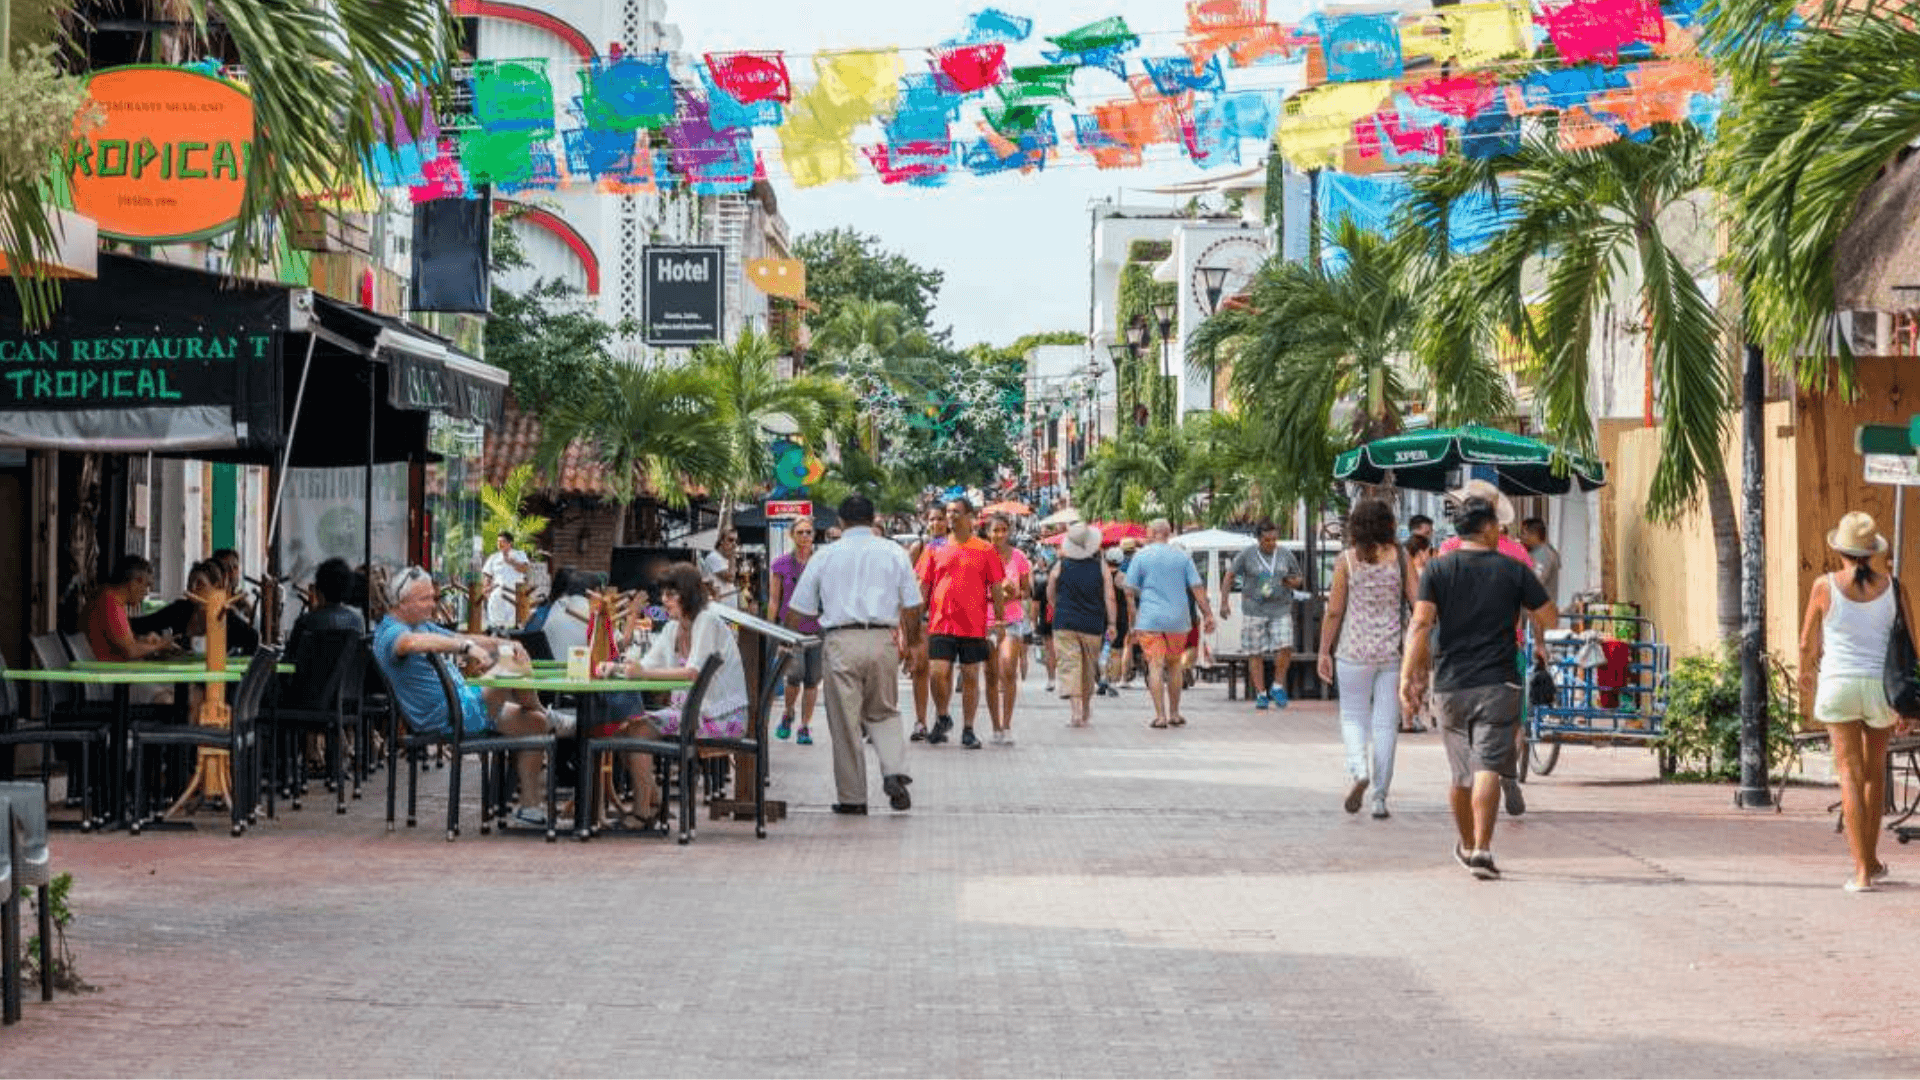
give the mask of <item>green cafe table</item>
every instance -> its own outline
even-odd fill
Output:
[[[483,676],[468,680],[469,684],[485,689],[530,690],[535,692],[578,695],[581,703],[576,731],[578,754],[574,823],[576,839],[584,841],[590,838],[593,809],[585,806],[584,794],[590,786],[591,766],[587,735],[601,724],[605,695],[622,692],[687,690],[692,686],[692,680],[614,679],[610,678],[582,680],[567,678],[565,672],[537,667],[531,674],[522,676]]]
[[[130,723],[130,687],[137,685],[168,684],[179,685],[193,684],[204,685],[238,683],[245,672],[241,667],[215,672],[200,666],[151,662],[106,663],[90,662],[87,667],[74,666],[63,669],[7,669],[4,677],[15,682],[52,683],[80,686],[103,686],[112,688],[114,705],[109,754],[108,810],[110,827],[126,827],[130,819],[127,785],[127,754]]]

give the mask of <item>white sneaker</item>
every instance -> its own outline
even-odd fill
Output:
[[[1055,682],[1052,680],[1048,680],[1045,685],[1045,690],[1050,693],[1055,691]]]
[[[1003,747],[1011,747],[1015,745],[1015,740],[1010,731],[1011,730],[1000,732],[1000,742]]]
[[[991,732],[990,737],[990,743],[994,745],[1002,745],[1005,740],[1004,732],[996,729]]]

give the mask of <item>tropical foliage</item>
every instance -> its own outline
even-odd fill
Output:
[[[1835,307],[1835,248],[1861,194],[1886,165],[1920,140],[1920,32],[1910,0],[1819,0],[1811,4],[1777,0],[1710,0],[1703,9],[1704,40],[1732,87],[1714,152],[1713,175],[1729,218],[1741,224],[1728,235],[1730,269],[1743,288],[1750,335],[1809,385],[1824,382],[1830,352],[1830,317]],[[1851,346],[1840,339],[1841,375],[1846,376]]]
[[[1498,337],[1520,344],[1533,361],[1527,371],[1548,430],[1570,447],[1592,454],[1597,442],[1589,400],[1594,330],[1611,297],[1623,292],[1636,310],[1648,344],[1647,376],[1654,390],[1664,449],[1652,480],[1648,504],[1655,515],[1668,519],[1693,506],[1712,478],[1725,482],[1721,446],[1732,397],[1718,316],[1696,278],[1710,266],[1685,254],[1685,242],[1706,234],[1695,211],[1705,183],[1705,139],[1692,125],[1658,125],[1647,141],[1620,140],[1587,150],[1563,151],[1548,130],[1528,135],[1514,154],[1483,161],[1453,160],[1415,182],[1419,195],[1406,227],[1431,235],[1451,201],[1472,188],[1498,192],[1507,217],[1483,251],[1445,263],[1430,286],[1417,337],[1416,358],[1434,374],[1436,390],[1457,386],[1453,372],[1472,357],[1489,355]],[[1442,421],[1489,418],[1488,402],[1440,403]],[[1543,284],[1536,300],[1529,287],[1537,274]]]
[[[482,513],[481,532],[482,537],[496,537],[502,532],[513,534],[515,547],[528,552],[536,550],[538,537],[548,529],[550,518],[541,515],[521,512],[527,499],[536,486],[534,465],[529,462],[515,466],[499,486],[481,483],[479,496]]]
[[[730,509],[730,501],[747,495],[773,478],[771,444],[774,434],[794,434],[804,443],[818,447],[832,419],[851,408],[846,391],[832,379],[811,373],[789,378],[777,371],[778,349],[771,339],[749,329],[733,345],[706,345],[696,351],[692,371],[705,382],[722,436],[728,465],[726,478],[720,485],[729,502],[722,515]]]
[[[248,168],[239,224],[226,242],[236,266],[266,263],[276,234],[271,222],[298,206],[302,193],[334,189],[357,180],[358,165],[392,131],[396,117],[409,116],[417,122],[428,89],[458,58],[458,33],[450,6],[439,0],[332,0],[325,4],[291,4],[274,0],[164,0],[157,8],[188,26],[177,39],[178,62],[211,55],[231,59],[249,75],[256,120],[251,160],[273,166]],[[14,266],[36,266],[52,252],[56,240],[50,228],[50,175],[0,180],[0,246]],[[76,16],[77,3],[56,4],[37,1],[17,6],[39,16],[15,28],[13,46],[58,45]],[[46,281],[27,275],[14,278],[28,311],[47,314],[51,297]]]

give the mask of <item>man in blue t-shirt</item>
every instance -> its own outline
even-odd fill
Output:
[[[374,633],[373,655],[384,673],[411,728],[422,733],[450,731],[449,704],[426,653],[460,654],[491,665],[504,642],[483,636],[458,634],[430,621],[438,595],[430,574],[412,565],[394,576],[388,585],[389,609]],[[551,729],[550,718],[531,691],[482,690],[466,684],[455,669],[453,676],[462,706],[462,731],[468,735],[496,731],[508,735],[543,734]],[[523,800],[528,801],[513,815],[520,824],[545,827],[545,812],[531,801],[545,789],[541,773],[543,755],[537,751],[522,751],[516,760]]]
[[[1157,518],[1148,524],[1148,546],[1137,553],[1125,571],[1124,588],[1135,601],[1132,636],[1140,644],[1147,666],[1148,688],[1155,708],[1154,728],[1185,726],[1179,707],[1182,683],[1181,661],[1192,625],[1189,598],[1202,614],[1204,631],[1211,635],[1215,628],[1214,614],[1206,596],[1204,584],[1190,554],[1170,546],[1171,524],[1164,518]]]

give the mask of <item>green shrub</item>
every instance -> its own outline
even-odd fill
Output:
[[[1717,654],[1697,654],[1680,658],[1670,672],[1662,737],[1652,743],[1653,749],[1671,759],[1679,776],[1713,780],[1737,780],[1739,776],[1741,668],[1737,645],[1730,643]],[[1778,655],[1768,655],[1768,719],[1766,749],[1769,767],[1785,760],[1792,748],[1792,734],[1800,720],[1798,693],[1791,674]]]

